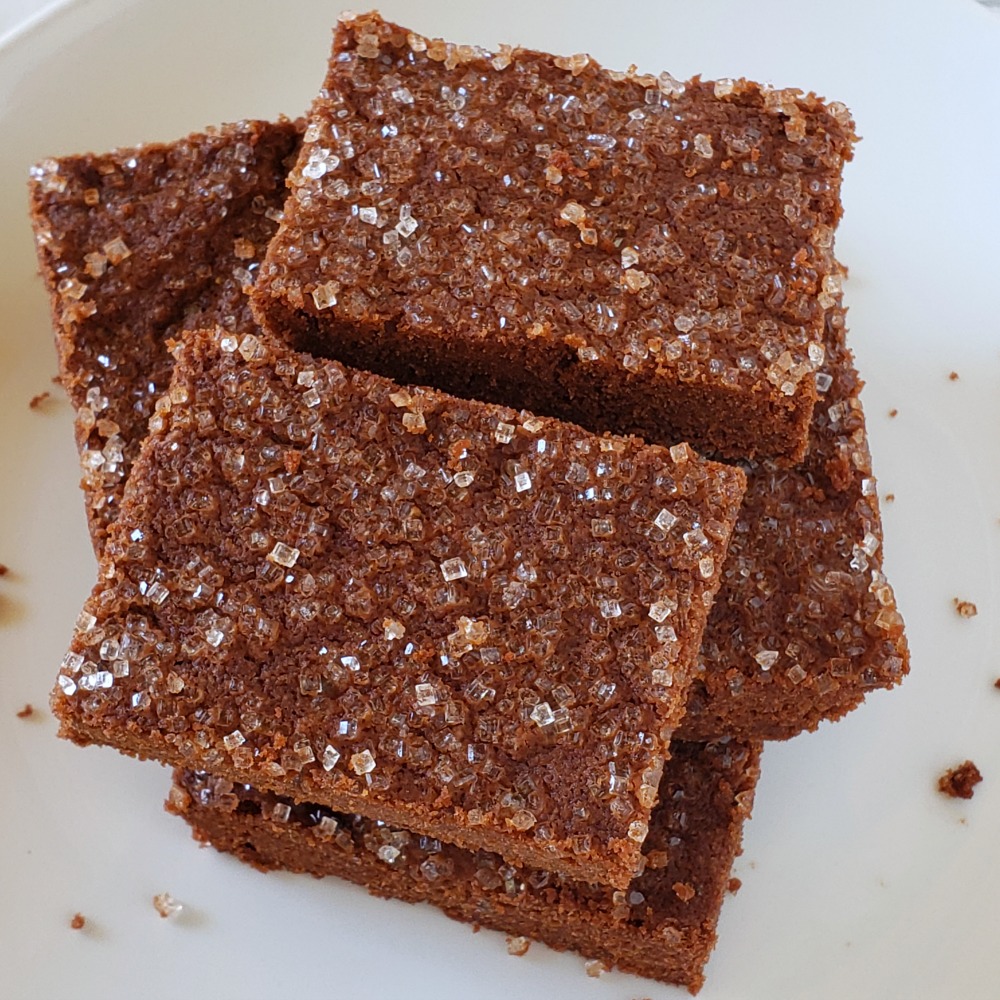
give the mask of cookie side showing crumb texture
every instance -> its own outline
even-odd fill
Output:
[[[704,980],[704,966],[716,940],[716,926],[734,857],[739,853],[743,822],[749,817],[759,770],[759,747],[732,742],[704,745],[676,743],[662,777],[659,799],[643,849],[644,871],[624,890],[575,882],[543,870],[512,867],[494,853],[462,850],[451,845],[313,805],[302,805],[204,774],[178,771],[167,807],[191,824],[196,837],[259,868],[334,875],[367,887],[375,895],[436,905],[452,918],[543,942],[559,950],[571,949],[606,965],[698,991]],[[685,902],[674,890],[675,883],[688,886],[692,893]]]
[[[83,611],[52,702],[65,736],[220,774],[302,800],[315,801],[587,879],[625,885],[635,869],[672,731],[683,713],[686,689],[746,482],[742,471],[700,459],[685,444],[662,449],[631,438],[596,437],[572,425],[395,383],[224,331],[196,333],[181,347],[168,394],[161,398],[104,552],[98,584]]]
[[[285,176],[295,154],[302,129],[290,121],[228,124],[175,142],[41,161],[31,172],[30,205],[40,270],[50,294],[62,382],[76,411],[76,429],[90,529],[96,552],[102,547],[107,528],[117,514],[125,484],[158,396],[167,388],[172,361],[165,343],[186,327],[219,324],[235,330],[252,324],[243,288],[250,283],[277,224],[275,220],[285,198]]]
[[[882,566],[882,524],[860,396],[862,385],[846,342],[845,312],[838,297],[828,314],[824,339],[825,364],[816,377],[821,396],[814,411],[808,454],[800,467],[789,471],[765,461],[748,467],[748,489],[723,572],[723,582],[707,627],[685,717],[677,736],[693,740],[707,740],[727,734],[779,740],[839,717],[859,704],[868,691],[898,685],[910,667],[903,622]]]
[[[607,71],[585,55],[564,58],[506,46],[496,53],[424,38],[368,13],[340,22],[323,91],[313,105],[300,157],[288,180],[292,193],[252,297],[262,324],[309,349],[391,377],[573,420],[592,429],[636,433],[658,444],[686,440],[703,452],[734,458],[773,457],[788,466],[802,458],[816,393],[814,374],[822,363],[823,316],[838,280],[831,250],[839,216],[841,175],[856,136],[845,108],[793,90],[772,90],[744,80],[711,82]]]

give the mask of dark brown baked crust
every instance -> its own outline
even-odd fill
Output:
[[[427,39],[367,13],[345,16],[336,33],[327,80],[312,109],[301,154],[288,180],[292,193],[252,297],[261,324],[308,349],[402,381],[436,385],[457,395],[522,405],[600,430],[636,433],[659,444],[687,440],[700,450],[730,458],[773,457],[788,465],[803,457],[815,392],[813,374],[822,362],[823,299],[834,271],[833,231],[841,215],[840,182],[855,136],[845,108],[793,90],[772,90],[744,80],[708,82],[607,71],[584,55],[562,58],[508,46],[497,53]]]
[[[85,608],[53,704],[66,736],[213,772],[307,800],[397,823],[420,832],[592,880],[626,885],[635,868],[669,739],[683,712],[686,689],[745,484],[742,471],[700,459],[684,444],[668,450],[630,438],[598,438],[570,424],[394,383],[246,337],[206,330],[180,344],[169,393],[161,398],[103,554],[99,582]]]
[[[573,949],[610,966],[699,991],[704,966],[716,940],[716,926],[733,859],[739,853],[743,822],[749,817],[759,770],[759,747],[731,742],[707,745],[677,744],[664,770],[659,799],[643,849],[646,870],[625,890],[582,884],[544,871],[513,868],[493,853],[468,851],[313,805],[302,805],[204,774],[178,771],[167,807],[193,826],[195,837],[260,868],[335,875],[367,887],[374,895],[434,904],[455,919],[537,939],[557,949]]]
[[[860,396],[862,385],[846,342],[845,314],[839,293],[827,317],[824,341],[826,360],[818,378],[823,390],[814,411],[808,454],[798,469],[784,470],[769,462],[747,466],[748,489],[723,572],[723,583],[711,612],[679,737],[705,741],[727,734],[759,739],[784,739],[838,717],[857,706],[869,690],[895,686],[909,671],[909,651],[894,594],[882,570],[882,524]]]
[[[252,322],[243,288],[251,281],[277,225],[276,218],[285,198],[285,178],[301,138],[301,125],[282,120],[273,123],[250,121],[218,127],[174,142],[43,161],[31,170],[30,205],[40,269],[50,294],[62,382],[74,406],[89,524],[96,551],[101,549],[106,530],[117,514],[126,481],[157,399],[166,389],[173,364],[165,343],[184,329],[214,325],[243,330]]]

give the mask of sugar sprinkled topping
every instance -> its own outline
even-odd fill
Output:
[[[780,654],[777,650],[763,649],[754,654],[754,658],[763,670],[768,671],[774,666],[778,659]]]
[[[153,905],[160,917],[166,919],[175,918],[184,910],[184,905],[168,893],[164,892],[153,896]]]
[[[355,774],[360,775],[367,775],[376,769],[376,762],[374,757],[369,750],[364,750],[359,753],[353,754],[350,760],[350,765]]]
[[[267,557],[269,561],[283,567],[290,568],[295,565],[300,555],[300,550],[289,546],[281,542],[277,542],[269,553]]]
[[[467,577],[468,575],[468,569],[462,559],[456,557],[445,561],[440,566],[441,572],[445,580],[449,582]]]
[[[323,310],[328,309],[336,305],[337,301],[337,295],[340,290],[340,284],[332,280],[317,286],[311,293],[315,305],[318,310]]]
[[[236,351],[222,349],[223,332],[185,339],[162,412],[171,426],[157,453],[155,475],[139,485],[172,504],[169,528],[142,516],[123,525],[109,543],[116,574],[103,582],[102,621],[83,619],[60,675],[87,693],[65,702],[69,711],[114,713],[146,731],[167,724],[193,768],[231,768],[267,787],[302,778],[355,781],[373,798],[392,794],[403,773],[418,775],[417,798],[430,805],[448,788],[497,829],[518,830],[539,846],[575,831],[583,821],[554,814],[526,768],[490,751],[506,741],[591,741],[615,748],[616,759],[638,776],[663,746],[656,722],[671,687],[676,645],[646,613],[652,604],[705,590],[682,544],[682,532],[704,524],[707,545],[694,559],[721,552],[739,493],[737,478],[688,455],[679,474],[665,451],[650,456],[636,439],[600,438],[548,419],[398,386],[320,359],[303,360],[262,338],[239,336]],[[647,669],[599,687],[581,650],[579,636],[602,654],[657,659],[654,685]],[[617,805],[591,804],[624,839],[628,823],[648,813],[630,784]],[[203,514],[222,510],[247,562],[236,572],[227,544]],[[668,542],[651,522],[666,503],[681,523]],[[277,722],[260,676],[280,684],[284,708]],[[254,666],[236,676],[221,670],[232,651]],[[402,432],[401,418],[420,412],[426,428],[420,435]],[[664,554],[676,551],[688,568],[667,570]],[[122,580],[127,604],[107,615]],[[620,717],[621,699],[635,706],[634,718]],[[212,386],[193,375],[210,365]],[[582,546],[588,548],[585,570],[576,561]]]
[[[498,443],[505,444],[513,440],[514,434],[516,429],[514,425],[503,422],[499,422],[496,427],[495,434],[495,439]]]

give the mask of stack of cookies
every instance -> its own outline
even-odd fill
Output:
[[[431,902],[458,919],[572,949],[603,963],[698,990],[757,779],[762,740],[786,738],[853,709],[870,689],[895,685],[909,666],[902,623],[881,567],[881,523],[833,248],[842,169],[856,136],[843,106],[739,80],[681,81],[508,47],[495,52],[428,39],[369,14],[340,21],[325,84],[304,121],[227,125],[168,144],[42,162],[32,172],[31,207],[42,273],[51,292],[62,379],[73,403],[98,579],[60,669],[52,702],[64,736],[175,766],[169,805],[204,840],[259,867],[340,875],[385,896]]]

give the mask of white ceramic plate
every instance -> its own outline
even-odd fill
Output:
[[[909,625],[913,674],[898,692],[878,694],[847,720],[769,750],[739,872],[745,886],[724,910],[704,999],[995,998],[1000,994],[1000,740],[997,567],[1000,532],[1000,324],[998,309],[1000,22],[969,0],[795,4],[758,0],[473,3],[386,1],[384,12],[429,33],[488,45],[506,39],[564,52],[588,50],[607,65],[759,79],[811,88],[851,105],[865,139],[848,171],[839,256],[851,266],[848,299],[881,491],[896,494],[884,507],[887,566]],[[0,442],[0,560],[12,568],[0,589],[0,997],[15,998],[435,997],[673,997],[680,992],[615,973],[589,981],[579,959],[535,947],[520,961],[507,956],[502,936],[454,924],[430,909],[376,901],[354,886],[283,875],[261,876],[229,858],[194,848],[185,825],[160,811],[169,780],[160,767],[58,742],[43,706],[94,569],[80,501],[68,405],[58,395],[36,412],[27,405],[56,372],[45,298],[35,272],[23,187],[30,163],[44,156],[177,137],[211,122],[303,111],[322,78],[335,7],[322,2],[89,0],[65,6],[0,48]],[[934,790],[938,773],[970,756],[986,775],[972,802],[948,801]],[[160,921],[149,900],[166,889],[188,905],[179,921]],[[951,606],[955,596],[977,603],[979,617],[962,620]],[[43,710],[28,721],[14,717],[26,701]],[[81,934],[67,926],[77,910],[89,920]]]

